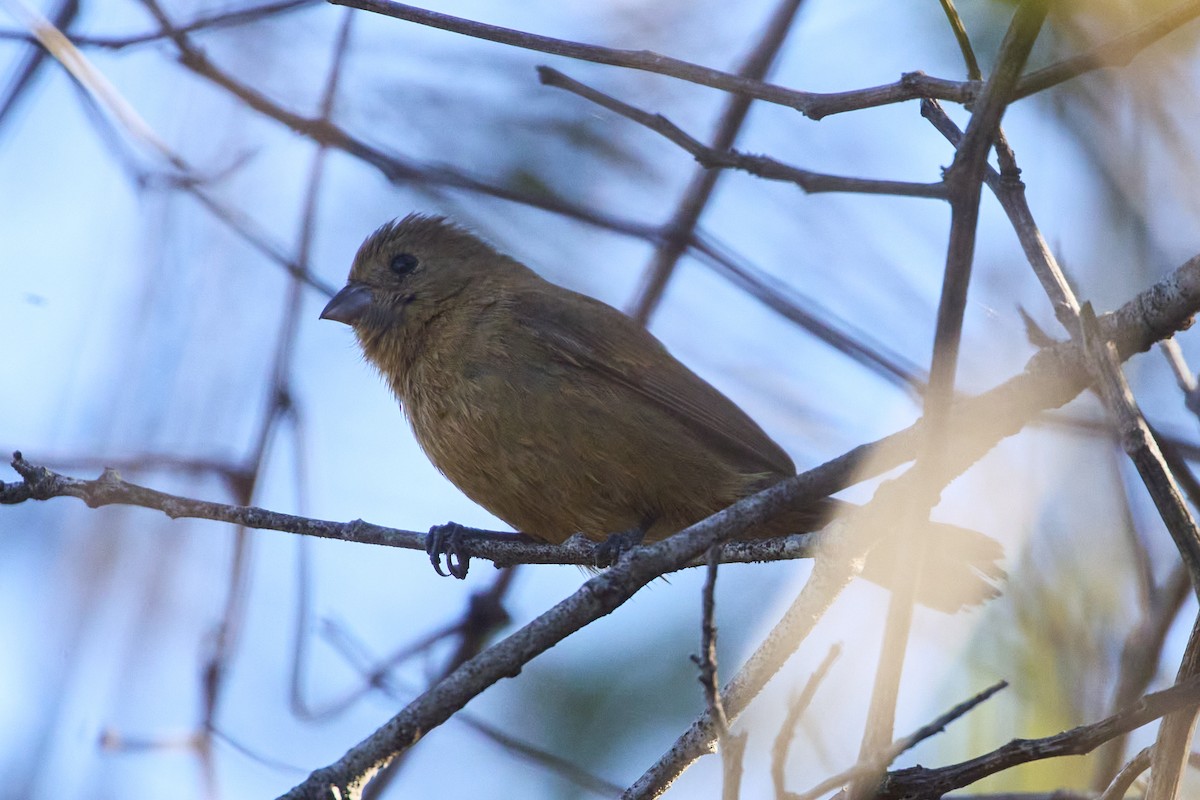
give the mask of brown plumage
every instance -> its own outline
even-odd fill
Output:
[[[560,542],[577,531],[599,541],[614,533],[641,529],[650,541],[667,536],[796,472],[791,458],[739,407],[673,357],[657,339],[611,306],[543,280],[532,270],[443,218],[413,215],[381,227],[365,241],[355,258],[346,284],[321,315],[352,325],[366,358],[381,371],[406,412],[419,443],[437,468],[467,495],[518,530],[547,542]],[[836,504],[828,501],[759,535],[813,529],[826,522]]]

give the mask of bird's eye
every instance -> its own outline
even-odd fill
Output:
[[[399,276],[403,276],[409,273],[417,267],[419,263],[418,259],[415,255],[406,252],[398,254],[392,258],[389,265],[392,272]]]

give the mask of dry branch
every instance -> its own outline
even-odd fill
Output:
[[[890,772],[881,785],[877,797],[881,800],[900,800],[904,798],[934,798],[1015,766],[1049,758],[1086,754],[1117,735],[1131,731],[1165,715],[1178,708],[1200,700],[1200,677],[1142,698],[1137,702],[1102,720],[1039,739],[1016,739],[990,752],[964,762],[937,768],[918,766]]]
[[[654,114],[634,107],[571,78],[549,66],[539,66],[538,73],[543,84],[568,91],[635,122],[661,135],[693,156],[698,163],[707,169],[738,169],[760,178],[793,183],[807,193],[841,192],[934,198],[943,199],[947,193],[942,182],[924,183],[856,178],[818,173],[784,163],[768,156],[744,153],[731,148],[723,150],[708,146],[681,129],[661,114]]]

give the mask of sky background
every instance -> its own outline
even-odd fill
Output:
[[[317,708],[361,687],[363,673],[345,656],[346,641],[373,661],[451,623],[496,574],[480,561],[464,583],[436,577],[423,554],[250,532],[210,760],[187,745],[203,715],[201,673],[227,605],[235,531],[229,526],[62,500],[0,508],[0,782],[21,798],[274,797],[342,754],[399,709],[447,659],[445,644],[395,670],[399,697],[373,692],[319,723],[297,715],[287,699],[301,620],[303,695]],[[97,115],[59,65],[49,62],[0,120],[0,447],[79,477],[145,456],[238,463],[253,451],[271,398],[272,366],[287,306],[289,276],[175,182],[161,156]],[[316,115],[339,26],[354,17],[333,119],[383,151],[539,197],[556,197],[643,225],[665,222],[697,167],[672,144],[575,96],[539,85],[533,67],[546,63],[707,139],[726,96],[669,78],[556,58],[319,3],[291,13],[193,36],[213,63],[294,112]],[[918,611],[897,726],[903,734],[1002,677],[1012,688],[899,762],[948,763],[1022,736],[1044,735],[1108,714],[1120,648],[1139,612],[1131,540],[1143,542],[1159,578],[1172,566],[1171,542],[1113,441],[1049,423],[1005,442],[949,487],[934,517],[981,530],[1004,543],[1011,577],[1002,599],[957,617]],[[1101,72],[1015,104],[1004,119],[1039,225],[1084,298],[1109,311],[1197,252],[1196,23],[1159,42],[1125,70]],[[722,176],[700,229],[784,294],[922,373],[929,362],[949,215],[940,201],[803,192],[734,172]],[[622,785],[636,779],[704,707],[689,655],[699,650],[699,571],[659,582],[470,703],[468,713]],[[266,450],[252,503],[274,510],[421,530],[445,522],[505,529],[440,476],[421,453],[390,393],[361,358],[348,328],[316,319],[327,296],[303,290],[289,371],[298,421],[281,425]],[[765,307],[702,261],[685,256],[649,326],[679,358],[738,402],[805,468],[908,425],[921,413],[917,397]],[[183,67],[171,42],[83,50],[212,197],[285,253],[295,255],[314,145]],[[520,204],[436,185],[394,184],[359,159],[331,152],[320,187],[308,265],[320,282],[340,287],[359,242],[380,224],[413,211],[449,214],[556,282],[630,309],[653,251],[648,243]],[[801,791],[855,760],[887,595],[854,584],[741,722],[751,733],[745,796],[769,792],[769,748],[787,703],[835,641],[846,649],[800,727],[788,767],[789,789]],[[889,83],[908,70],[961,79],[963,62],[938,3],[810,0],[802,8],[770,78],[781,85],[826,92]],[[619,0],[601,4],[438,2],[435,9],[499,25],[734,69],[772,11],[772,4]],[[953,154],[912,102],[809,122],[791,109],[755,103],[737,146],[813,170],[865,177],[935,182]],[[1019,308],[1057,337],[1056,321],[998,206],[985,191],[975,271],[966,317],[959,389],[977,393],[1018,372],[1032,352]],[[390,797],[594,797],[452,720],[419,743],[395,780]],[[804,562],[723,567],[717,591],[722,673],[728,677],[789,604],[811,567]],[[1034,69],[1135,27],[1168,3],[1111,1],[1059,7],[1030,58]],[[1152,423],[1190,443],[1197,432],[1162,357],[1136,357],[1126,370]],[[515,628],[572,592],[587,576],[574,567],[522,567],[506,604]],[[141,2],[86,0],[70,32],[122,37],[158,28]],[[212,473],[160,468],[123,472],[129,480],[190,496],[232,503],[230,485]],[[962,2],[959,6],[986,73],[1012,10],[1008,2]],[[0,88],[30,56],[17,17],[0,14]],[[1023,771],[1014,791],[1067,785],[1088,771],[1070,761]],[[687,773],[668,797],[717,797],[720,763],[708,758]],[[1196,608],[1189,600],[1176,623],[1156,686],[1168,684]],[[164,9],[177,24],[233,6],[175,1]],[[1073,419],[1102,420],[1099,403],[1085,396],[1066,409]],[[1195,356],[1195,333],[1178,339]]]

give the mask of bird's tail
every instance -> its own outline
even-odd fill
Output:
[[[908,541],[905,536],[883,534],[871,549],[862,573],[863,577],[888,589],[902,585],[907,578],[904,571],[917,568],[916,548],[923,545],[925,554],[917,581],[915,598],[920,604],[947,613],[954,613],[967,607],[978,605],[999,595],[998,585],[1007,575],[999,564],[1005,554],[999,542],[977,531],[943,523],[930,522],[925,530],[923,542]],[[788,513],[772,522],[768,530],[756,531],[761,537],[820,530],[840,516],[857,508],[852,504],[832,499],[826,499],[814,505]]]

